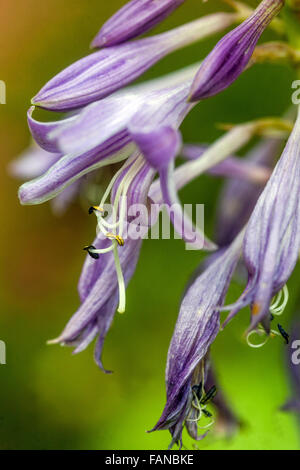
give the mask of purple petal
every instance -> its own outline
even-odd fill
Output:
[[[132,150],[129,144],[130,140],[126,131],[124,131],[110,139],[102,145],[84,154],[71,155],[67,155],[63,157],[56,163],[42,176],[36,179],[22,185],[19,190],[19,197],[22,204],[38,204],[46,201],[56,196],[64,190],[68,186],[89,172],[96,169],[113,162],[121,161],[129,156]]]
[[[130,130],[131,136],[137,145],[147,161],[151,166],[157,170],[161,170],[168,167],[169,163],[177,156],[181,147],[182,143],[180,134],[171,127],[163,126],[165,127],[144,130],[143,128],[137,128],[131,127]]]
[[[122,43],[145,33],[161,22],[166,18],[178,7],[186,0],[132,0],[123,7],[104,24],[92,43],[92,47],[107,47]]]
[[[174,165],[173,161],[176,157],[179,151],[181,143],[180,133],[171,127],[161,127],[152,129],[148,128],[148,132],[134,128],[131,129],[131,134],[133,139],[139,147],[142,153],[149,164],[159,171],[163,200],[169,212],[170,219],[176,231],[180,236],[184,240],[189,244],[190,248],[199,249],[205,248],[208,249],[215,249],[215,245],[206,239],[202,231],[193,225],[192,221],[187,217],[183,210],[177,195],[173,172]]]
[[[191,88],[190,97],[190,101],[198,101],[213,96],[227,88],[236,80],[246,67],[252,55],[260,36],[272,20],[279,12],[284,4],[284,0],[263,0],[251,16],[240,25],[221,39],[221,40],[203,62],[195,78]]]
[[[20,155],[16,160],[12,161],[9,165],[9,171],[14,177],[26,180],[38,177],[44,173],[54,164],[61,158],[61,154],[55,153],[50,153],[42,149],[35,145],[33,145]]]
[[[40,147],[49,152],[58,153],[56,152],[62,153],[59,149],[55,140],[50,138],[51,133],[57,129],[57,128],[61,128],[73,122],[76,116],[69,117],[63,120],[52,122],[44,122],[36,121],[32,116],[35,107],[33,105],[28,111],[27,115],[28,125],[33,138]]]
[[[56,341],[62,343],[74,340],[88,324],[94,321],[97,317],[99,312],[101,312],[103,307],[108,301],[116,296],[116,289],[118,284],[112,252],[105,255],[106,261],[101,272],[91,288],[89,293],[77,311],[71,319],[62,333]],[[135,270],[139,255],[141,244],[141,240],[127,240],[124,247],[119,248],[120,262],[123,270],[126,283],[128,283]]]
[[[211,344],[218,333],[220,325],[220,317],[218,307],[223,304],[228,287],[230,281],[240,254],[243,237],[242,233],[227,250],[221,253],[197,279],[191,286],[184,297],[168,354],[166,374],[167,388],[167,401],[162,416],[153,430],[173,428],[179,422],[182,429],[182,416],[191,393],[192,376],[197,366],[206,355]]]

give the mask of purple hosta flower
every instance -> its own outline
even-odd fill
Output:
[[[300,413],[300,325],[299,321],[294,321],[290,338],[289,345],[287,349],[287,353],[286,357],[288,369],[291,381],[292,389],[292,397],[284,404],[282,408],[284,411],[288,411]]]
[[[70,184],[85,174],[102,166],[124,160],[135,150],[135,144],[130,129],[133,125],[143,127],[142,132],[147,131],[150,122],[152,127],[169,126],[175,129],[179,127],[186,116],[195,104],[187,102],[188,93],[197,65],[167,77],[130,88],[98,102],[89,105],[76,115],[63,120],[50,123],[40,123],[32,118],[32,108],[28,114],[29,127],[36,141],[46,150],[59,151],[64,155],[45,175],[22,186],[19,192],[20,201],[24,204],[37,204],[48,200],[55,196]],[[237,148],[248,141],[255,129],[255,125],[250,123],[236,128],[229,133],[231,144]],[[218,149],[214,147],[215,157],[209,155],[203,168],[204,172],[227,156],[227,141],[221,142]],[[197,171],[193,166],[196,162],[190,162],[192,171]]]
[[[100,207],[94,208],[97,216],[99,231],[95,241],[87,249],[89,255],[85,263],[78,286],[81,304],[77,312],[71,319],[60,336],[50,343],[58,343],[76,346],[75,353],[79,352],[86,348],[98,334],[98,341],[96,345],[95,358],[99,366],[104,370],[101,358],[103,343],[112,322],[116,309],[122,314],[125,309],[125,290],[135,270],[142,241],[141,238],[123,240],[123,222],[122,218],[115,219],[115,215],[123,212],[122,206],[123,202],[122,197],[126,192],[127,202],[129,206],[134,203],[146,204],[148,192],[154,175],[153,171],[140,155],[134,153],[130,162],[125,164],[118,173],[111,190],[112,194],[112,203],[117,209],[107,221],[100,216]],[[102,198],[101,205],[105,208],[105,200],[109,193],[109,189]]]
[[[102,27],[92,43],[92,47],[104,47],[113,46],[122,43],[145,33],[161,22],[166,18],[186,0],[131,0],[108,20]]]
[[[253,180],[244,181],[238,178],[236,174],[232,173],[233,178],[229,179],[226,183],[220,195],[217,213],[216,238],[218,246],[227,246],[235,237],[246,224],[265,185],[270,175],[270,171],[274,164],[277,156],[280,144],[280,140],[267,140],[261,142],[250,151],[241,161],[247,163],[246,169],[250,166],[249,172],[246,174],[251,174],[251,167],[252,169]]]
[[[129,217],[131,207],[135,204],[147,204],[151,200],[160,206],[164,201],[163,194],[158,181],[151,184],[156,172],[141,155],[134,153],[115,175],[104,194],[99,205],[92,208],[97,217],[99,233],[95,241],[86,249],[89,253],[82,272],[79,284],[79,291],[82,304],[78,311],[70,321],[62,335],[55,342],[65,343],[76,347],[75,352],[79,352],[89,344],[96,335],[100,334],[100,342],[97,348],[96,359],[99,365],[103,368],[100,358],[104,339],[112,321],[116,308],[122,313],[125,309],[125,288],[133,274],[138,258],[143,236],[156,221],[156,218],[148,218],[142,222],[140,217],[132,220],[133,214]],[[196,172],[188,170],[189,161],[174,171],[174,178],[176,190],[193,180]],[[107,221],[103,216],[103,208],[107,209],[105,203],[110,191],[114,210]],[[165,152],[178,148],[178,140],[173,141],[174,134],[171,130],[170,137],[164,143]],[[129,237],[124,235],[127,221],[131,222],[135,236],[129,231]],[[205,159],[205,152],[198,160]],[[126,206],[122,206],[126,197]],[[161,137],[158,133],[157,140]],[[133,224],[137,225],[136,229]]]
[[[233,83],[244,70],[249,62],[260,36],[272,20],[280,11],[284,4],[284,0],[263,0],[259,5],[252,15],[239,26],[225,36],[215,47],[202,63],[191,88],[190,97],[190,101],[198,101],[212,96],[222,91]]]
[[[206,385],[205,358],[211,345],[220,330],[220,316],[219,307],[223,304],[229,284],[241,251],[243,236],[242,232],[231,245],[217,257],[189,288],[182,302],[179,315],[168,353],[166,374],[167,392],[167,402],[160,419],[153,430],[169,429],[172,435],[172,445],[177,442],[181,442],[183,426],[188,422],[188,431],[195,437],[195,428],[191,433],[191,425],[198,422],[202,415],[202,389],[200,394],[194,392],[196,385],[208,392]]]
[[[68,110],[81,107],[87,104],[105,97],[120,89],[140,76],[153,65],[168,54],[176,50],[224,29],[232,23],[236,17],[234,14],[216,13],[179,27],[166,33],[98,51],[78,61],[63,71],[47,83],[37,95],[33,98],[32,103],[41,107],[53,110]]]
[[[28,180],[39,177],[46,172],[63,156],[59,153],[54,153],[48,152],[34,144],[21,154],[17,159],[10,163],[8,170],[9,170],[10,174],[16,178],[24,180]],[[70,185],[51,201],[53,212],[57,215],[63,214],[67,208],[79,194],[82,184],[82,180],[80,179]]]
[[[296,123],[281,157],[274,170],[270,179],[260,197],[250,218],[245,236],[243,252],[245,262],[248,272],[248,284],[240,299],[233,307],[232,311],[227,319],[226,323],[244,306],[251,304],[252,308],[252,319],[250,329],[254,329],[261,321],[268,332],[270,317],[269,313],[271,298],[284,287],[292,272],[298,259],[300,244],[300,163],[299,155],[300,151],[300,115],[299,113]],[[285,291],[284,302],[285,304],[287,295]]]
[[[72,182],[94,169],[128,158],[134,150],[135,146],[128,130],[129,125],[133,117],[140,112],[144,112],[146,125],[148,120],[159,123],[180,123],[193,106],[186,101],[195,67],[191,67],[186,73],[178,73],[179,81],[174,77],[170,77],[170,83],[169,87],[164,80],[157,82],[141,85],[120,93],[116,96],[109,97],[99,102],[90,105],[83,109],[79,115],[60,121],[49,123],[40,123],[32,118],[32,109],[28,113],[29,126],[36,141],[45,149],[59,150],[64,155],[45,175],[22,186],[19,192],[20,199],[23,204],[36,204],[52,198]]]

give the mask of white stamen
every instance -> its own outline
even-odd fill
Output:
[[[252,330],[252,331],[248,333],[246,340],[248,345],[253,348],[260,348],[264,346],[272,336],[276,335],[279,336],[281,335],[275,330],[271,330],[270,334],[268,335],[263,328],[259,328],[256,330]],[[266,336],[265,340],[261,343],[257,343],[257,344],[251,342],[250,339],[250,338],[256,334],[260,336]]]
[[[138,154],[127,161],[125,165],[122,166],[114,176],[107,187],[99,205],[102,209],[117,179],[127,167],[131,165],[128,171],[120,183],[116,193],[113,208],[113,223],[107,222],[103,217],[101,212],[97,211],[95,213],[98,221],[97,228],[102,232],[105,237],[112,238],[112,244],[108,248],[91,250],[94,253],[102,254],[113,251],[119,290],[119,300],[118,313],[125,313],[126,301],[126,287],[123,274],[118,251],[118,239],[122,240],[122,234],[124,226],[124,222],[126,213],[126,196],[129,188],[133,180],[144,164],[145,162],[142,156]],[[117,234],[117,228],[119,229]]]
[[[270,312],[274,315],[278,316],[282,314],[284,311],[289,299],[289,292],[287,286],[285,285],[282,290],[278,293],[270,307]],[[282,297],[283,295],[283,300],[281,304],[280,304]]]
[[[118,251],[118,245],[116,241],[112,241],[113,245],[114,249],[113,248],[115,262],[115,266],[118,280],[119,290],[119,302],[118,311],[119,313],[123,313],[125,312],[126,302],[126,288],[124,279],[120,262]]]
[[[112,245],[107,248],[103,249],[90,249],[89,251],[92,253],[100,254],[104,254],[109,252],[113,250],[114,249],[113,245]]]

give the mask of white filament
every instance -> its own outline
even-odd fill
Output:
[[[280,333],[275,330],[271,330],[270,334],[268,335],[263,328],[258,328],[257,330],[253,330],[250,332],[248,334],[246,338],[247,343],[250,347],[255,348],[260,348],[264,346],[268,341],[272,335],[280,336]],[[266,336],[265,340],[261,343],[252,343],[250,340],[251,337],[256,334],[259,336]]]
[[[289,292],[287,286],[285,285],[281,291],[276,295],[274,301],[271,305],[270,308],[270,312],[274,315],[278,316],[282,314],[288,302],[289,298]],[[283,300],[281,304],[280,303],[283,296]]]
[[[115,266],[118,280],[119,292],[119,302],[118,311],[119,313],[123,313],[125,312],[126,304],[126,288],[123,274],[120,262],[118,251],[118,243],[115,241],[112,242],[114,248],[113,250],[114,254]]]

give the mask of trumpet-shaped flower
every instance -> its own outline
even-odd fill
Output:
[[[294,268],[298,258],[300,246],[300,161],[299,157],[300,151],[300,115],[299,113],[294,128],[281,157],[274,170],[270,179],[260,197],[250,218],[245,235],[243,254],[249,277],[246,289],[228,317],[227,322],[236,314],[239,309],[246,305],[252,304],[252,319],[250,329],[255,328],[259,322],[263,322],[267,330],[269,329],[269,308],[272,297],[284,287]]]
[[[231,85],[245,69],[249,62],[259,39],[262,33],[272,20],[280,11],[284,4],[284,0],[263,0],[249,18],[231,32],[224,36],[202,63],[199,70],[194,79],[190,94],[190,101],[198,101],[210,97],[219,93]]]
[[[201,361],[205,360],[206,355],[220,328],[220,317],[219,306],[223,304],[232,275],[241,252],[243,236],[243,231],[235,240],[230,247],[220,253],[208,267],[194,282],[189,288],[182,302],[179,315],[169,349],[166,372],[167,394],[167,402],[160,419],[153,430],[169,429],[172,435],[171,447],[175,443],[181,441],[183,426],[189,419],[196,423],[202,416],[200,405],[195,419],[194,415],[195,401],[193,397],[193,385],[200,385],[207,391],[205,383],[205,366]],[[199,365],[200,367],[200,381],[199,378]]]
[[[122,88],[140,76],[162,58],[172,52],[224,29],[232,23],[236,17],[235,14],[217,13],[199,19],[168,32],[162,34],[113,47],[103,49],[82,59],[70,66],[48,82],[32,100],[33,104],[49,109],[58,111],[74,109],[103,98]]]

